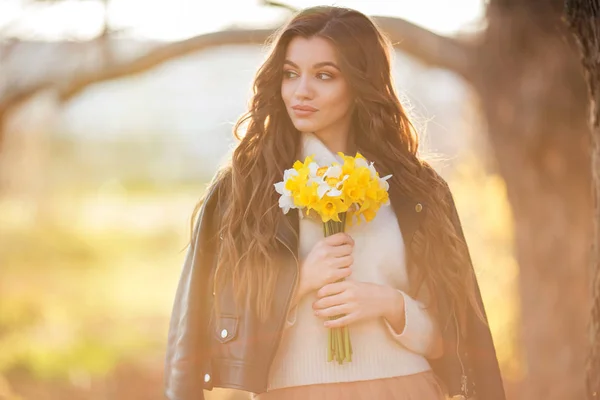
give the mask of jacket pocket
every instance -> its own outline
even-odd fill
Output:
[[[221,343],[226,343],[232,340],[237,336],[238,326],[239,317],[232,315],[222,315],[214,319],[216,320],[214,325],[213,332],[217,340]]]

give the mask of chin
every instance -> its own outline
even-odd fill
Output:
[[[317,129],[317,125],[311,122],[312,121],[302,120],[292,120],[293,123],[296,129],[301,132],[313,132]]]

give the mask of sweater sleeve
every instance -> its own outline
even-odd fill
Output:
[[[287,314],[286,313],[286,318],[284,326],[284,330],[292,326],[296,323],[298,306],[300,302],[300,299],[298,299],[297,303],[289,308]],[[292,297],[296,296],[293,292]]]
[[[394,339],[409,350],[427,357],[434,358],[436,350],[440,348],[442,337],[441,333],[432,310],[428,308],[420,301],[411,297],[403,291],[398,289],[404,299],[405,324],[402,332],[396,332],[387,319],[383,318],[388,330]]]
[[[287,314],[284,328],[288,328],[294,325],[296,321],[297,315],[297,310],[298,306],[297,304],[295,305],[289,309],[288,314]]]

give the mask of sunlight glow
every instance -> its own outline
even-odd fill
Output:
[[[163,40],[179,40],[203,33],[226,28],[231,25],[248,26],[272,26],[285,19],[289,14],[285,9],[264,6],[260,0],[219,0],[210,1],[186,0],[111,0],[108,4],[108,15],[110,26],[114,29],[119,29],[122,36]],[[17,0],[5,0],[0,3],[0,29],[12,21],[9,31],[11,35],[27,39],[48,40],[88,40],[101,33],[104,17],[104,10],[101,1],[66,0],[57,2],[27,3]],[[483,18],[483,0],[457,0],[450,2],[443,0],[421,0],[417,1],[399,0],[341,0],[337,1],[289,0],[288,4],[300,8],[324,4],[346,6],[357,9],[369,15],[398,16],[441,34],[451,35],[463,30],[479,29]]]

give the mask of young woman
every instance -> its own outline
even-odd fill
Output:
[[[224,387],[248,391],[258,400],[301,399],[399,399],[440,400],[445,398],[499,400],[505,398],[496,355],[464,236],[448,185],[433,169],[417,157],[418,138],[397,97],[390,73],[390,44],[369,18],[354,10],[335,7],[316,7],[299,12],[274,38],[271,53],[256,75],[251,107],[234,128],[239,143],[229,164],[217,173],[195,213],[192,238],[182,272],[171,319],[166,360],[166,396],[172,400],[203,399],[203,388]],[[338,152],[353,155],[358,151],[373,163],[381,176],[392,174],[389,184],[390,206],[383,206],[371,222],[350,226],[346,232],[324,238],[321,222],[301,217],[295,209],[284,216],[274,186],[294,161],[313,154],[317,163],[335,162]],[[341,364],[326,361],[327,328],[349,325],[353,352],[352,361]],[[346,316],[330,321],[328,317],[342,314]]]

